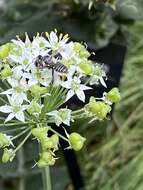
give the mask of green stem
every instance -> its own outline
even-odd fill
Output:
[[[49,130],[50,130],[54,133],[58,135],[59,137],[68,142],[70,141],[65,137],[50,127],[48,125]]]
[[[50,167],[48,166],[44,168],[43,171],[43,178],[44,186],[44,190],[52,190],[51,178],[50,171]]]
[[[32,128],[30,127],[27,128],[23,131],[17,135],[10,139],[12,140],[16,139],[24,134]]]
[[[26,128],[28,127],[24,126],[20,128],[11,129],[7,130],[9,129],[5,130],[0,131],[3,133],[10,133],[21,130]]]
[[[25,190],[25,178],[23,174],[24,172],[24,149],[22,146],[21,148],[18,152],[18,162],[19,162],[18,166],[18,170],[20,174],[19,182],[18,186],[18,190]]]
[[[4,127],[15,126],[24,126],[30,124],[35,124],[31,122],[24,122],[26,123],[18,122],[20,123],[16,122],[14,123],[8,123],[0,124],[0,127]]]
[[[73,111],[72,110],[72,115],[75,115],[76,113],[76,115],[80,113],[84,112],[84,108],[81,108],[81,109]]]
[[[86,113],[82,113],[80,114],[72,115],[73,120],[74,119],[87,118],[92,117],[90,116]]]
[[[23,140],[17,147],[13,152],[14,153],[16,153],[24,144],[30,136],[31,134],[31,130],[28,134]]]

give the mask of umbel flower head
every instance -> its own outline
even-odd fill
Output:
[[[14,130],[14,136],[10,136],[0,131],[0,148],[4,149],[2,158],[2,162],[6,163],[13,160],[17,152],[32,135],[37,140],[41,147],[39,155],[39,159],[36,164],[39,167],[51,166],[55,164],[56,158],[56,152],[59,148],[59,137],[68,142],[69,146],[66,148],[71,148],[78,152],[83,146],[86,139],[76,132],[69,134],[68,135],[64,126],[70,127],[77,118],[86,118],[92,121],[105,119],[111,111],[111,105],[119,101],[120,99],[120,94],[118,89],[114,88],[110,91],[104,93],[102,98],[92,97],[90,98],[89,103],[82,108],[73,111],[68,107],[66,106],[66,102],[74,96],[84,103],[86,99],[86,91],[91,89],[93,85],[100,84],[106,87],[105,81],[107,77],[102,65],[95,63],[89,59],[90,53],[87,48],[83,43],[69,41],[69,35],[58,34],[57,30],[40,35],[39,33],[31,39],[26,32],[24,41],[18,36],[0,47],[0,79],[3,84],[0,88],[0,98],[1,104],[0,108],[1,116],[0,118],[2,122],[0,126],[11,127],[10,132],[11,134]],[[65,136],[58,132],[53,127],[53,123],[57,126],[59,131],[65,130]],[[19,136],[23,140],[17,144]],[[13,141],[16,144],[14,148]]]

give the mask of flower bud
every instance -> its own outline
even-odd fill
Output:
[[[75,132],[71,133],[69,136],[69,140],[71,147],[72,148],[76,151],[82,150],[81,149],[83,146],[86,139],[79,134]]]
[[[92,62],[87,60],[88,61],[82,61],[79,65],[80,69],[87,75],[91,75],[93,72],[93,67]]]
[[[48,92],[47,88],[46,87],[42,87],[38,85],[33,85],[30,89],[32,95],[35,96],[39,96],[44,94]]]
[[[42,150],[44,151],[50,149],[54,148],[53,147],[53,143],[51,139],[47,137],[48,138],[44,138],[41,140]]]
[[[49,166],[53,166],[55,164],[56,160],[54,157],[48,162]]]
[[[59,136],[57,134],[53,134],[50,138],[53,144],[53,146],[57,146],[59,143]]]
[[[1,73],[0,73],[2,78],[6,78],[11,76],[13,74],[12,69],[8,66],[10,65],[7,65],[3,68],[5,69],[2,69]]]
[[[67,59],[64,60],[62,60],[62,64],[66,66],[68,68],[69,68],[73,65],[75,64],[75,60],[73,59],[68,60],[70,59],[67,60]]]
[[[11,140],[10,139],[6,134],[0,133],[0,148],[3,148],[10,145],[11,144]]]
[[[87,58],[91,55],[90,54],[86,49],[85,46],[77,42],[75,42],[74,45],[74,49],[76,53],[81,57],[79,58]]]
[[[34,101],[33,100],[27,110],[29,112],[27,113],[33,114],[37,114],[41,113],[41,109],[42,107],[36,102]]]
[[[51,149],[58,150],[59,138],[59,136],[55,134],[53,134],[49,139],[49,137],[44,139],[41,141],[42,149],[44,150]]]
[[[14,154],[13,149],[9,149],[5,148],[4,151],[2,158],[2,162],[5,163],[7,163],[9,160],[11,162],[15,156],[15,152]]]
[[[41,159],[45,161],[45,162],[49,162],[53,157],[51,153],[48,151],[44,152],[41,154]]]
[[[47,137],[48,128],[46,127],[42,127],[38,128],[33,128],[31,131],[33,136],[35,136],[38,140],[42,141],[44,138],[48,138]]]
[[[37,165],[39,168],[43,168],[47,166],[47,162],[43,161],[45,160],[40,159],[37,163]]]
[[[111,107],[109,105],[102,103],[101,108],[102,106],[101,110],[97,113],[97,116],[100,118],[98,119],[102,119],[106,118],[107,114],[110,113],[111,109]]]
[[[97,102],[95,98],[93,97],[91,97],[89,102],[86,106],[86,109],[90,112],[96,115],[99,119],[103,119],[106,118],[107,114],[110,113],[111,109],[111,107],[107,104],[103,103],[105,102],[99,101]]]
[[[47,164],[47,165],[51,166],[55,164],[55,159],[52,154],[52,153],[48,151],[49,152],[43,152],[41,156],[41,160],[45,161]]]
[[[10,53],[14,46],[15,45],[11,43],[7,43],[1,46],[0,47],[0,59],[6,59],[4,58],[8,57],[9,53]]]
[[[106,96],[108,100],[114,103],[119,102],[121,98],[121,96],[118,88],[112,88],[107,94]]]
[[[60,137],[56,134],[53,134],[50,138],[52,142],[53,146],[53,148],[55,151],[58,150],[59,138]]]

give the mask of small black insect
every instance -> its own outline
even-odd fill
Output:
[[[55,72],[66,74],[68,71],[67,67],[61,63],[60,62],[60,61],[62,58],[61,54],[57,53],[56,55],[52,56],[53,55],[49,55],[41,56],[43,55],[38,55],[37,58],[36,58],[34,63],[36,67],[38,67],[40,69],[49,68],[47,69],[52,69],[52,84],[54,80],[54,71],[57,71]]]

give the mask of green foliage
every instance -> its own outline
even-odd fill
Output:
[[[128,26],[135,20],[141,17],[141,13],[140,8],[143,4],[141,0],[135,1],[127,0],[125,1],[121,0],[117,0],[114,2],[115,6],[114,9],[110,6],[113,2],[110,0],[105,1],[99,0],[98,1],[92,0],[69,0],[71,1],[63,0],[48,0],[50,1],[42,0],[40,2],[37,0],[13,0],[9,1],[4,1],[0,8],[1,9],[1,13],[0,23],[1,27],[0,32],[0,43],[3,43],[17,35],[23,36],[26,31],[32,36],[37,32],[49,31],[56,28],[60,31],[68,33],[75,39],[87,42],[91,48],[98,48],[107,45],[110,40],[119,36],[122,37],[125,35],[124,30],[124,26]],[[91,6],[89,11],[88,6]],[[129,35],[127,33],[126,37]]]

